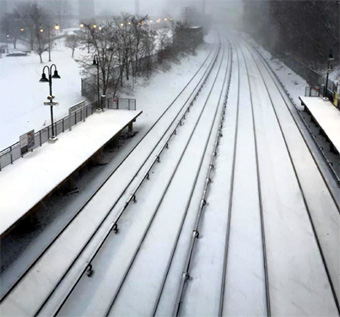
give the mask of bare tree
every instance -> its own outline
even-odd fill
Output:
[[[69,48],[71,48],[72,52],[72,57],[73,59],[74,55],[75,50],[79,45],[81,39],[80,38],[80,37],[74,34],[70,34],[72,35],[67,35],[66,39],[65,40],[65,46]]]
[[[137,76],[139,70],[140,62],[142,55],[141,47],[143,39],[147,34],[148,33],[147,26],[145,22],[147,20],[147,16],[139,18],[137,17],[132,17],[131,22],[131,28],[133,36],[133,47],[132,47],[134,55],[134,76]]]
[[[144,70],[148,78],[149,77],[150,77],[152,70],[153,62],[152,58],[155,50],[155,32],[150,30],[148,31],[142,39],[142,48],[144,59]]]
[[[173,41],[172,36],[172,32],[170,28],[161,28],[163,29],[159,29],[157,33],[157,37],[159,46],[158,48],[161,52],[162,51],[166,49],[170,46],[171,46]]]
[[[13,12],[16,18],[16,20],[20,26],[24,31],[23,36],[28,42],[31,50],[34,50],[34,45],[36,41],[41,42],[43,36],[38,34],[38,32],[44,25],[48,25],[49,17],[48,13],[43,9],[39,7],[37,3],[29,2],[25,2],[17,5]]]
[[[91,44],[94,49],[95,53],[95,61],[99,70],[99,74],[101,85],[102,90],[102,94],[106,95],[110,84],[114,87],[117,86],[118,79],[112,76],[114,67],[118,65],[117,50],[118,50],[117,41],[117,31],[112,20],[100,26],[92,27],[89,25],[84,26],[89,30]],[[88,63],[87,67],[88,69],[90,65]]]
[[[9,36],[9,39],[13,42],[14,48],[15,50],[16,48],[16,44],[18,39],[23,34],[21,34],[24,30],[21,25],[20,21],[15,13],[12,12],[5,15],[1,20],[1,28],[3,32],[6,37]]]
[[[83,69],[93,75],[95,64],[99,73],[100,83],[103,94],[107,94],[109,87],[115,95],[119,85],[123,86],[124,80],[129,81],[131,73],[135,77],[145,72],[149,77],[151,73],[153,60],[153,54],[155,54],[155,32],[150,30],[150,26],[146,23],[147,17],[138,17],[127,14],[122,14],[121,16],[117,16],[101,25],[87,24],[82,24],[84,32],[81,33],[88,34],[88,40],[95,58],[93,65],[89,59],[83,63]],[[163,47],[170,45],[169,30],[166,38],[164,34]],[[91,86],[95,85],[92,75],[92,80],[89,78],[88,82],[92,82]]]
[[[43,63],[42,56],[43,53],[49,49],[49,40],[47,32],[41,27],[39,27],[35,30],[34,41],[34,51],[38,54],[40,59],[40,63]]]

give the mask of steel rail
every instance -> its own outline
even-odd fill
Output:
[[[186,90],[190,83],[194,80],[197,75],[201,70],[206,63],[213,52],[213,51],[217,49],[217,45],[214,46],[198,69],[185,86],[179,93],[176,97],[158,118],[137,144],[133,148],[113,171],[109,175],[104,181],[77,212],[70,220],[66,225],[56,236],[40,254],[27,268],[20,276],[16,281],[1,297],[0,304],[20,282],[27,274],[32,268],[42,257],[50,248],[53,244],[71,224],[82,211],[100,190],[108,181],[115,172],[126,160],[132,153],[135,149],[145,138],[153,129],[157,124],[165,115],[171,108],[178,99]],[[123,192],[119,197],[117,201],[122,197],[125,192],[127,188],[132,182],[142,167],[142,165],[135,176],[127,186]],[[178,113],[174,120],[182,111],[185,105],[191,97],[193,93],[191,93]],[[202,81],[206,74],[206,70],[200,80],[198,85],[195,86],[194,92],[197,87]],[[209,64],[207,70],[210,66]],[[169,125],[171,126],[173,122]]]
[[[264,271],[265,283],[266,303],[267,317],[272,315],[271,311],[270,290],[269,282],[268,265],[266,245],[265,225],[263,211],[262,194],[260,172],[259,161],[258,146],[256,130],[256,124],[254,108],[253,101],[253,91],[251,86],[249,73],[248,64],[243,51],[239,44],[239,48],[242,54],[245,63],[248,83],[250,92],[250,98],[252,114],[254,140],[256,157],[257,184],[259,197],[260,216],[261,224],[262,247],[263,251],[263,259]]]
[[[193,129],[182,153],[179,159],[162,195],[149,222],[136,250],[124,275],[119,284],[119,286],[108,308],[107,312],[105,316],[109,315],[112,308],[128,275],[132,267],[142,245],[151,227],[159,209],[166,195],[174,177],[180,165],[188,147],[201,119],[211,93],[214,87],[220,71],[223,59],[222,57],[216,76],[210,90],[205,103],[200,112],[200,114]]]
[[[93,270],[91,262],[96,256],[99,251],[112,231],[118,234],[118,222],[125,211],[131,202],[132,201],[136,201],[136,193],[145,179],[149,179],[149,171],[160,158],[160,153],[167,147],[167,143],[172,136],[176,134],[176,130],[189,110],[188,109],[193,105],[193,101],[196,99],[207,79],[211,71],[213,65],[216,60],[216,55],[212,60],[204,74],[176,116],[169,125],[168,128],[161,137],[133,178],[125,189],[129,186],[149,159],[154,151],[160,143],[180,114],[185,106],[189,103],[188,107],[176,125],[170,136],[166,141],[161,150],[152,161],[152,162],[146,173],[144,174],[136,187],[129,196],[124,205],[119,212],[118,215],[105,232],[99,243],[90,257],[84,264],[78,277],[73,286],[69,291],[56,311],[55,316],[59,312],[84,274],[88,269]],[[87,247],[90,242],[103,224],[118,201],[126,191],[124,191],[99,225],[77,256],[69,268],[64,274],[60,281],[40,308],[37,314],[41,311],[60,283],[65,277],[69,271]]]
[[[221,316],[223,315],[223,310],[224,306],[223,306],[225,290],[225,286],[227,266],[227,261],[229,253],[230,228],[231,224],[232,214],[233,201],[234,183],[235,178],[236,156],[237,151],[238,129],[239,119],[240,97],[240,59],[237,50],[234,50],[237,61],[237,74],[238,78],[237,89],[237,104],[236,119],[234,139],[233,149],[232,168],[232,172],[230,180],[229,205],[228,203],[228,219],[227,224],[225,241],[225,245],[222,264],[222,273],[220,289],[219,310],[218,315]]]
[[[99,191],[107,182],[120,166],[122,165],[135,149],[153,129],[157,124],[171,108],[177,100],[183,93],[189,85],[194,79],[208,60],[210,56],[216,47],[214,46],[209,53],[199,68],[184,87],[179,93],[176,97],[164,111],[153,124],[150,128],[141,139],[132,149],[120,163],[108,176],[96,190],[70,220],[66,225],[55,237],[44,249],[40,254],[27,268],[19,277],[8,289],[8,290],[1,295],[0,304],[7,296],[18,284],[22,279],[28,272],[39,260],[53,244],[70,225],[81,212]],[[118,198],[120,199],[122,195]],[[179,112],[181,112],[181,108]]]
[[[193,102],[196,98],[210,73],[213,65],[216,60],[216,56],[212,60],[198,83],[177,114],[151,151],[138,170],[119,197],[115,202],[88,240],[70,266],[63,275],[59,282],[42,305],[38,311],[37,314],[41,311],[49,299],[76,262],[92,240],[95,236],[119,201],[126,192],[127,189],[132,183],[150,158],[152,154],[174,123],[187,104],[189,103],[188,110],[193,104]],[[141,179],[136,189],[129,196],[123,207],[118,214],[115,221],[109,226],[104,235],[100,240],[100,242],[90,257],[90,259],[85,262],[81,271],[71,290],[66,295],[54,315],[58,314],[58,313],[71,294],[83,275],[88,269],[93,270],[91,262],[95,257],[109,236],[113,229],[114,233],[118,233],[118,222],[130,203],[132,201],[136,201],[135,191],[137,191],[145,179],[149,177],[147,172]],[[179,124],[176,123],[175,132]],[[155,158],[159,162],[159,156]],[[155,163],[155,159],[152,163],[152,167]],[[185,110],[184,117],[187,112],[187,110]],[[172,137],[175,133],[171,133]]]
[[[339,315],[340,315],[340,308],[338,299],[335,290],[332,279],[330,275],[327,263],[324,254],[322,250],[321,244],[314,225],[309,206],[297,170],[285,135],[282,127],[280,119],[275,107],[262,71],[261,71],[257,61],[251,51],[247,45],[245,45],[249,53],[252,57],[255,63],[260,74],[270,100],[271,105],[283,139],[290,161],[292,167],[300,190],[307,213],[318,247],[325,269],[326,273],[332,292],[333,297],[337,307]]]
[[[278,76],[274,71],[269,64],[263,57],[256,47],[252,44],[248,43],[248,41],[244,40],[249,45],[255,50],[262,61],[269,74],[276,86],[285,104],[298,128],[306,146],[310,153],[323,179],[326,186],[327,186],[328,190],[332,197],[334,202],[336,205],[340,214],[340,208],[339,204],[334,196],[334,194],[329,185],[326,179],[324,174],[321,169],[317,159],[313,153],[308,143],[307,139],[302,130],[298,122],[288,104],[286,98],[287,98],[294,107],[300,119],[304,120],[299,112],[295,103],[281,81]],[[321,151],[320,147],[317,144],[317,148]],[[282,92],[282,89],[285,93],[285,96]]]
[[[184,296],[185,284],[189,279],[190,273],[191,260],[194,253],[195,245],[199,236],[199,228],[201,219],[206,202],[209,187],[211,183],[211,175],[214,168],[214,164],[217,154],[217,149],[219,145],[219,141],[222,136],[223,122],[224,124],[227,101],[229,90],[232,71],[232,51],[230,43],[229,45],[228,66],[224,77],[223,84],[219,98],[218,105],[220,105],[223,93],[225,91],[219,123],[210,160],[200,201],[194,225],[186,258],[185,258],[182,278],[177,293],[175,305],[173,311],[173,315],[178,316],[180,312],[180,306]],[[155,316],[161,296],[170,267],[184,223],[185,218],[183,218],[181,226],[177,236],[176,243],[172,252],[172,256],[170,259],[162,286],[155,305],[153,316]],[[219,107],[217,107],[215,113],[214,121],[210,129],[210,132],[205,146],[204,153],[201,159],[201,167],[203,162],[216,120]],[[190,205],[195,187],[193,186],[190,198],[186,207],[186,215]],[[197,173],[194,185],[196,184],[200,170]],[[228,80],[226,79],[228,74]]]

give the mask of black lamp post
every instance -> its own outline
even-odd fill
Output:
[[[93,65],[97,67],[97,84],[98,106],[100,102],[100,110],[103,111],[102,102],[101,104],[100,95],[100,87],[99,70],[99,56],[96,54],[95,53],[93,60]]]
[[[330,50],[328,55],[327,70],[326,80],[325,89],[324,97],[326,97],[327,99],[328,93],[328,85],[329,73],[331,69],[330,68],[330,62],[334,60],[334,56],[333,55],[332,50]]]
[[[7,54],[9,54],[9,47],[8,42],[10,35],[6,34],[6,46]]]
[[[56,79],[60,79],[61,78],[58,73],[57,68],[55,64],[50,65],[52,66],[44,66],[42,73],[42,78],[41,76],[40,82],[48,82],[49,84],[49,96],[46,98],[50,101],[43,104],[51,106],[50,107],[51,118],[52,134],[51,140],[54,141],[57,139],[55,133],[54,129],[53,114],[53,106],[58,104],[57,103],[52,101],[55,97],[52,93],[52,78]],[[47,78],[45,73],[45,69],[47,69],[48,78]],[[52,71],[54,67],[54,72],[52,77]]]

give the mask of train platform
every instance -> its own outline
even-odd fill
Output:
[[[4,234],[8,230],[49,194],[61,184],[73,173],[87,161],[92,157],[112,139],[123,130],[128,127],[132,129],[133,123],[143,111],[119,110],[108,110],[104,112],[92,115],[84,122],[71,131],[66,132],[58,135],[58,140],[52,144],[46,143],[42,146],[29,153],[1,172],[0,177],[0,235]]]
[[[330,101],[326,101],[319,97],[307,97],[301,96],[299,98],[306,111],[312,116],[312,118],[318,125],[324,134],[330,142],[333,150],[340,154],[340,112]]]

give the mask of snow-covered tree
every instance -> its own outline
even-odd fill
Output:
[[[76,48],[79,46],[80,40],[81,40],[79,36],[74,34],[70,34],[69,36],[68,34],[65,40],[65,46],[71,49],[72,51],[72,58],[74,57],[74,53]]]

